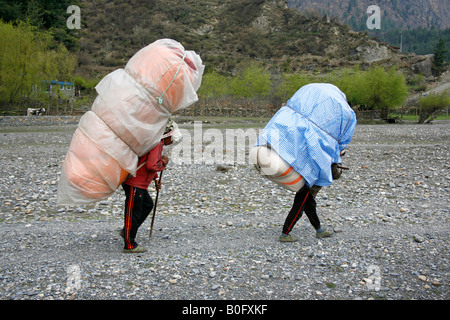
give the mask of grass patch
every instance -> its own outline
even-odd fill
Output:
[[[332,289],[336,287],[336,284],[329,282],[330,283],[326,283],[327,288],[328,288]]]

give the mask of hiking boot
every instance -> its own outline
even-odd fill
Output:
[[[326,230],[321,231],[323,232],[316,232],[316,237],[318,238],[322,238],[331,237],[333,233],[333,232]]]
[[[279,241],[282,242],[296,242],[298,239],[290,235],[286,235],[282,234],[283,235],[280,235]]]
[[[148,251],[147,248],[140,246],[135,247],[137,248],[131,249],[123,249],[123,253],[144,253]]]

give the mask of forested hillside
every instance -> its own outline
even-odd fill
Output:
[[[51,30],[54,38],[57,42],[61,42],[70,50],[75,51],[78,47],[78,36],[71,30],[67,28],[66,21],[69,15],[66,13],[68,6],[80,4],[78,0],[60,0],[56,1],[48,0],[0,0],[0,18],[5,22],[14,22],[18,20],[29,22],[32,26],[42,30]]]
[[[367,8],[372,5],[377,5],[380,9],[381,16],[383,21],[382,28],[390,29],[394,28],[398,29],[409,30],[421,27],[428,29],[446,29],[450,27],[450,6],[448,0],[378,0],[378,1],[364,0],[287,0],[288,6],[304,13],[312,13],[327,14],[331,17],[337,18],[341,21],[350,25],[358,30],[365,28],[368,15]]]
[[[4,22],[21,20],[26,21],[41,30],[50,30],[55,41],[62,43],[78,57],[77,73],[85,77],[98,77],[124,64],[138,49],[159,38],[164,37],[176,39],[188,48],[199,52],[208,69],[229,73],[235,72],[239,65],[248,61],[260,61],[280,71],[313,70],[318,69],[324,71],[365,61],[361,54],[367,47],[385,51],[384,58],[391,56],[390,49],[380,49],[363,33],[352,32],[348,26],[323,16],[326,11],[318,12],[324,2],[319,1],[314,15],[310,9],[299,12],[288,7],[300,2],[281,0],[208,0],[202,1],[188,0],[184,1],[170,0],[91,1],[83,0],[72,1],[28,0],[0,0],[0,16]],[[383,28],[369,33],[398,48],[402,39],[403,52],[430,53],[440,38],[448,39],[450,32],[441,30],[430,31],[424,28],[412,31],[404,31],[388,28],[385,23],[387,16],[383,14]],[[367,16],[361,2],[344,1],[339,5],[329,4],[334,11],[329,17],[337,16],[344,8],[348,15],[365,23]],[[69,30],[65,22],[69,16],[66,9],[72,3],[81,7],[81,30]]]
[[[79,58],[86,70],[92,73],[103,72],[124,64],[139,48],[161,37],[166,37],[178,40],[187,48],[199,52],[208,70],[214,69],[219,72],[232,73],[247,61],[259,61],[275,68],[293,71],[301,69],[309,70],[334,67],[356,63],[360,59],[355,48],[368,44],[368,38],[364,35],[351,32],[347,26],[303,16],[299,12],[289,9],[284,0],[211,0],[201,1],[189,0],[181,2],[176,0],[133,0],[124,2],[97,1],[95,5],[89,1],[81,1],[83,26],[79,37],[80,45]]]
[[[422,55],[433,53],[433,49],[441,38],[450,44],[450,2],[446,0],[439,0],[435,1],[425,0],[402,1],[394,0],[383,0],[376,3],[380,9],[381,22],[380,29],[368,29],[367,20],[371,14],[367,12],[367,8],[375,3],[367,1],[346,0],[342,1],[308,0],[288,0],[288,6],[308,16],[321,16],[326,15],[350,26],[353,30],[365,32],[396,47],[401,47],[403,52],[409,52]],[[450,62],[450,51],[446,59]]]

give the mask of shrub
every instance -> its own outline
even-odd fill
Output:
[[[254,98],[261,98],[266,97],[269,95],[272,83],[271,84],[270,76],[269,72],[264,68],[253,63],[236,75],[232,80],[230,84],[230,94],[235,97]]]
[[[434,118],[438,116],[438,112],[447,108],[450,106],[450,96],[448,90],[445,93],[439,94],[432,93],[419,99],[419,105],[420,109],[419,114],[419,119],[418,123],[423,123],[427,122],[427,123],[431,122]]]

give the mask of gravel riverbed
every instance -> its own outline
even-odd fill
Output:
[[[116,230],[122,227],[124,196],[121,187],[107,199],[91,205],[75,206],[56,206],[57,184],[61,166],[78,121],[77,117],[0,117],[0,231],[0,299],[25,300],[95,299],[214,300],[299,300],[309,299],[330,300],[340,299],[353,300],[383,299],[404,300],[449,300],[449,258],[450,124],[444,121],[429,125],[404,124],[384,125],[358,125],[343,163],[351,169],[330,187],[323,188],[317,196],[318,212],[324,226],[336,233],[330,238],[318,240],[306,217],[302,217],[291,233],[300,239],[295,243],[282,243],[277,240],[295,194],[278,187],[259,175],[251,165],[243,163],[222,167],[212,164],[193,163],[189,164],[171,163],[165,171],[152,236],[149,240],[150,216],[139,231],[137,241],[150,250],[146,253],[137,255],[122,253],[123,242]],[[239,126],[230,119],[228,124],[218,126],[218,130]],[[180,127],[193,131],[192,123],[182,123]],[[262,128],[264,124],[255,123],[253,128]],[[153,199],[156,192],[150,188]]]

